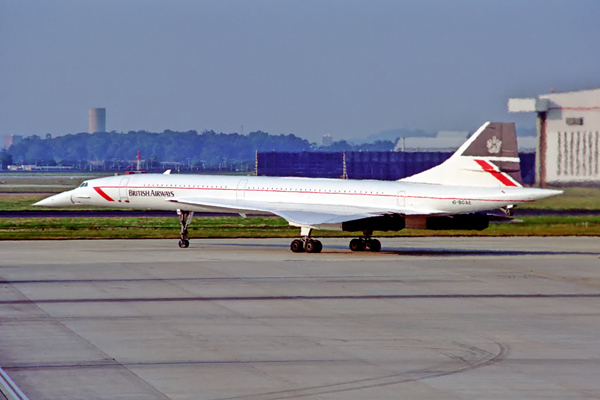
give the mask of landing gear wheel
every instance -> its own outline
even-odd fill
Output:
[[[361,239],[359,239],[355,238],[350,241],[349,247],[351,251],[363,251],[363,243]]]
[[[290,246],[291,251],[296,253],[303,252],[304,252],[304,244],[302,240],[297,239],[293,241],[292,242]]]
[[[367,239],[369,240],[365,240],[364,247],[365,251],[378,252],[381,250],[381,244],[379,240],[375,239]]]
[[[322,245],[320,241],[316,240],[308,240],[305,245],[306,252],[309,253],[319,253],[322,249]]]
[[[315,240],[316,250],[316,251],[314,252],[319,253],[322,251],[323,247],[322,243],[318,240]]]
[[[177,210],[177,213],[179,217],[181,229],[180,231],[180,235],[179,248],[189,248],[189,237],[187,229],[191,222],[193,218],[193,212],[189,211]]]
[[[375,239],[374,239],[371,247],[371,251],[375,252],[379,252],[381,249],[381,242],[379,240]]]

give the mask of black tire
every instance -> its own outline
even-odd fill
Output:
[[[317,246],[314,240],[308,240],[305,244],[305,249],[307,253],[315,253],[318,247]]]
[[[350,241],[349,247],[351,251],[363,251],[363,243],[361,239],[357,239],[355,238]]]
[[[316,253],[320,253],[322,251],[323,247],[322,243],[318,240],[314,241],[316,248],[314,252]]]
[[[179,241],[179,247],[182,248],[188,248],[189,246],[189,240],[183,239]]]
[[[368,251],[375,252],[379,252],[381,249],[381,244],[379,240],[375,239],[371,239],[365,242],[365,250]]]
[[[297,239],[293,241],[292,242],[290,246],[290,250],[295,253],[304,252],[304,245],[302,241]]]

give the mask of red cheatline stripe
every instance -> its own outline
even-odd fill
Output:
[[[280,190],[258,189],[250,189],[246,188],[245,192],[264,193],[275,193],[298,194],[311,194],[343,196],[357,196],[380,197],[398,197],[398,194],[380,194],[329,192],[308,191],[294,190]],[[444,200],[466,200],[488,202],[504,202],[509,201],[515,203],[523,203],[532,202],[536,200],[521,200],[515,199],[511,200],[501,199],[494,199],[463,197],[448,197],[424,196],[406,195],[405,198]],[[210,188],[188,187],[158,186],[128,186],[128,188],[151,189],[172,189],[183,190],[206,191],[238,191],[234,188]],[[103,188],[119,188],[119,186],[106,186]],[[510,182],[511,186],[518,187],[515,183]],[[111,199],[110,201],[115,201]]]
[[[105,193],[102,189],[98,187],[94,187],[94,190],[101,196],[105,199],[112,202],[113,201],[115,201]]]
[[[484,171],[491,173],[494,177],[502,183],[507,186],[516,187],[517,185],[506,177],[503,173],[496,171],[492,165],[487,162],[483,160],[476,160],[478,159],[474,160],[484,169]]]

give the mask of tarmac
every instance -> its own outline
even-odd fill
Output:
[[[4,392],[21,390],[28,399],[450,399],[600,399],[600,239],[587,237],[431,238],[382,238],[382,253],[354,253],[347,250],[348,239],[323,239],[324,249],[322,254],[297,254],[289,251],[289,239],[194,239],[188,249],[178,249],[177,240],[14,241],[0,241],[0,366],[15,386],[0,380]]]

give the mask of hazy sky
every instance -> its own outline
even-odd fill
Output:
[[[61,134],[87,131],[89,107],[107,107],[107,130],[209,130],[232,132],[262,130],[273,134],[290,133],[316,141],[325,133],[337,139],[364,136],[388,129],[473,130],[487,120],[514,121],[523,126],[534,126],[533,114],[508,114],[505,106],[509,97],[534,97],[555,88],[557,92],[600,87],[600,0],[511,0],[317,1],[250,1],[54,0],[48,1],[0,0],[0,134]]]

